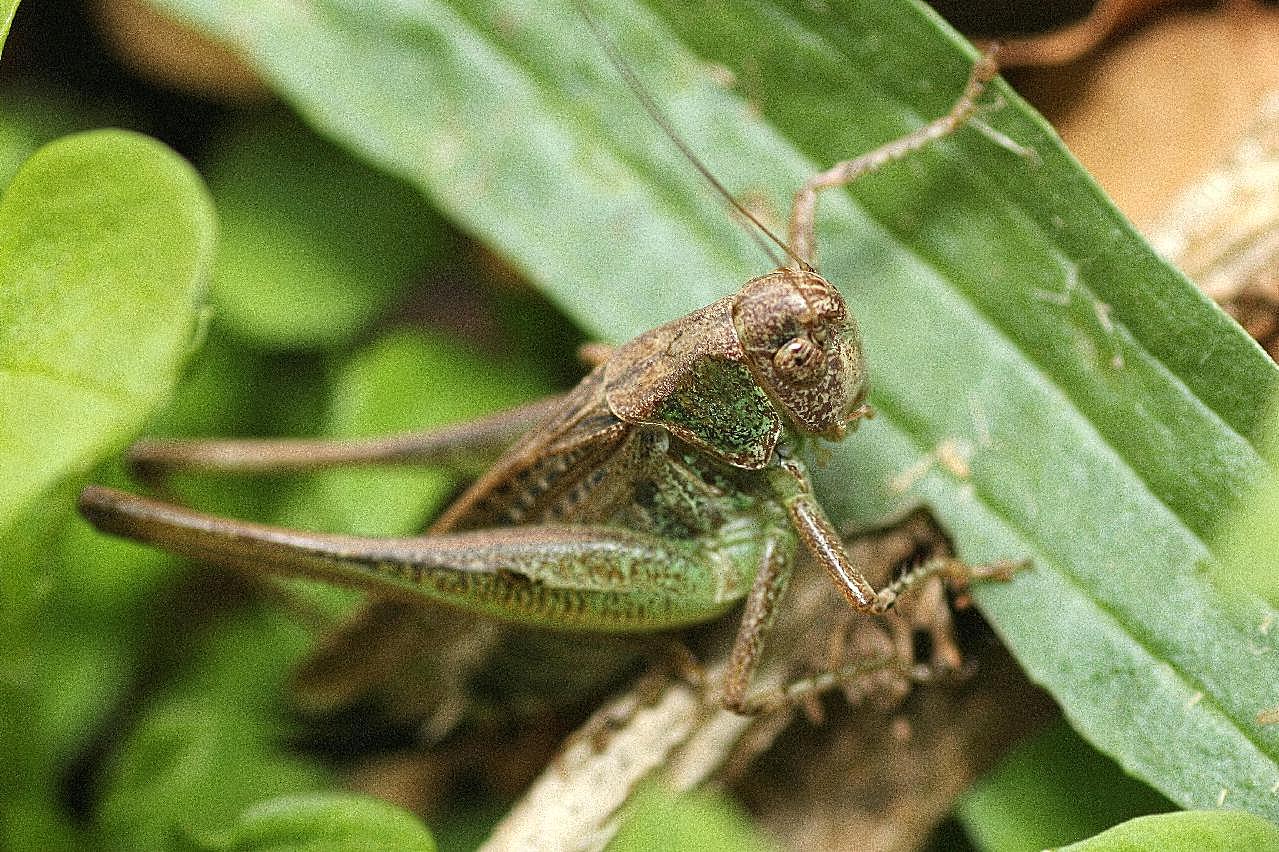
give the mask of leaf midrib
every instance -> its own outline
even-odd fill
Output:
[[[127,408],[140,398],[121,389],[111,387],[84,377],[56,371],[44,366],[31,364],[21,365],[0,362],[0,374],[18,378],[32,378],[59,385],[63,385],[82,392],[98,396],[121,408]]]

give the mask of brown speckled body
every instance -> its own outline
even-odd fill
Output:
[[[860,411],[864,379],[856,333],[838,291],[811,271],[782,269],[748,282],[738,293],[639,336],[615,350],[568,394],[537,409],[538,423],[512,444],[418,539],[370,539],[305,533],[216,518],[106,489],[87,489],[80,502],[86,515],[102,528],[232,567],[273,569],[367,588],[384,595],[356,621],[362,631],[382,634],[423,599],[532,626],[616,632],[668,629],[711,619],[747,595],[765,565],[767,611],[780,595],[799,541],[820,557],[839,559],[843,549],[821,539],[835,535],[814,500],[797,450],[810,436],[839,437]],[[848,564],[831,568],[856,606],[870,607],[874,595]],[[237,457],[232,447],[188,448],[204,460]],[[257,443],[264,469],[290,460]],[[768,625],[758,614],[750,617],[757,635]],[[397,461],[407,454],[402,439],[395,447]],[[440,452],[424,438],[424,454]],[[153,453],[142,467],[158,463]]]
[[[842,440],[851,424],[866,413],[864,367],[856,326],[837,289],[812,270],[816,194],[894,161],[962,125],[996,67],[989,53],[974,67],[964,93],[947,115],[894,142],[811,177],[797,194],[791,214],[789,246],[767,233],[795,263],[747,282],[739,292],[637,337],[619,348],[565,396],[458,430],[350,444],[231,442],[157,443],[135,449],[132,462],[145,475],[179,467],[240,472],[300,469],[313,452],[318,465],[360,462],[451,464],[478,451],[510,446],[423,536],[392,540],[313,534],[219,518],[109,489],[90,487],[81,494],[80,509],[99,528],[228,567],[305,575],[366,588],[382,597],[362,624],[384,627],[417,603],[430,602],[533,626],[603,631],[655,630],[712,619],[746,595],[746,605],[724,685],[724,705],[741,713],[759,712],[777,704],[772,697],[750,694],[749,685],[776,604],[785,589],[799,545],[822,566],[854,609],[880,613],[894,602],[902,583],[876,592],[857,569],[814,495],[799,453],[812,439]]]

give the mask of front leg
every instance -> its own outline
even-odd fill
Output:
[[[829,520],[812,492],[812,486],[803,463],[779,449],[777,459],[769,471],[770,483],[774,493],[786,510],[791,523],[805,548],[827,572],[836,586],[856,611],[868,613],[882,613],[892,602],[882,603],[877,593],[848,555],[843,540]]]
[[[794,535],[786,529],[774,529],[766,536],[753,586],[747,598],[723,682],[721,700],[725,709],[743,716],[764,715],[799,702],[807,697],[898,664],[899,660],[891,654],[856,660],[837,669],[775,687],[751,688],[761,660],[765,641],[774,621],[778,603],[785,594],[792,572],[795,555]]]
[[[971,581],[988,579],[1009,580],[1016,571],[1030,566],[1027,561],[1003,561],[985,565],[971,566],[952,558],[930,560],[907,573],[881,590],[876,591],[850,557],[843,541],[815,497],[804,465],[798,459],[780,455],[769,473],[774,492],[787,511],[790,520],[806,549],[825,570],[854,609],[863,613],[880,614],[891,608],[899,596],[936,574],[942,573],[955,584],[961,585]]]

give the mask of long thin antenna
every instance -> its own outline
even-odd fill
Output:
[[[752,223],[742,220],[736,210],[730,210],[730,215],[738,225],[742,227],[745,232],[760,250],[768,257],[775,267],[779,268],[784,265],[784,260],[766,238],[755,229],[751,227]]]
[[[713,188],[728,201],[735,211],[788,256],[799,264],[801,269],[812,271],[812,267],[787,244],[772,232],[721,183],[681,137],[670,120],[628,64],[616,44],[586,5],[586,0],[573,0],[576,6],[614,67],[651,118],[684,156]]]

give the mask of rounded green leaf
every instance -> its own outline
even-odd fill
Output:
[[[255,805],[243,813],[227,837],[217,844],[217,848],[239,852],[360,852],[371,849],[392,849],[404,852],[434,852],[436,846],[430,833],[415,816],[400,808],[374,798],[347,794],[329,793],[280,797]]]
[[[189,165],[165,146],[147,137],[123,131],[96,131],[67,137],[39,149],[13,178],[0,204],[0,400],[0,529],[13,520],[26,504],[63,476],[81,470],[136,429],[170,389],[191,342],[197,310],[213,260],[214,213],[200,179]]]
[[[1096,836],[1065,847],[1061,852],[1202,852],[1207,849],[1216,852],[1250,852],[1279,849],[1279,826],[1247,812],[1218,810],[1214,811],[1191,811],[1139,817],[1120,824]]]
[[[50,791],[46,796],[0,800],[0,847],[10,852],[71,852],[90,847],[88,832],[78,831]]]

